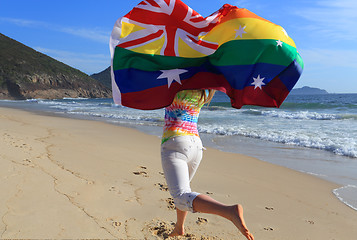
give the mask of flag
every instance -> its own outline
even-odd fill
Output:
[[[248,10],[227,4],[211,15],[205,18],[179,0],[145,0],[140,3],[127,14],[116,21],[110,39],[112,85],[114,103],[133,108],[146,110],[163,108],[170,105],[178,91],[190,89],[215,89],[225,93],[230,97],[232,107],[240,108],[244,105],[254,105],[268,107],[279,107],[285,99],[300,77],[303,67],[303,62],[297,50],[294,42],[287,33],[284,28],[258,16]]]

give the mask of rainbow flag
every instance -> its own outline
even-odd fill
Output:
[[[162,108],[171,104],[176,93],[182,90],[191,89],[214,89],[222,91],[230,97],[232,107],[240,108],[244,105],[255,105],[269,107],[279,107],[285,99],[301,75],[303,67],[303,62],[297,50],[294,42],[282,27],[262,18],[247,10],[226,4],[218,11],[205,18],[179,0],[147,0],[141,2],[122,18],[118,19],[114,26],[110,41],[113,96],[114,102],[128,107],[145,110]]]

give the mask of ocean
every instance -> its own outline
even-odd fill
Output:
[[[336,197],[353,209],[357,211],[357,94],[296,95],[289,95],[280,108],[265,108],[253,106],[245,106],[241,109],[235,109],[230,106],[229,98],[224,94],[218,91],[209,106],[202,109],[199,119],[199,132],[205,146],[229,152],[240,153],[322,178],[341,185],[343,187],[332,190]],[[0,100],[0,107],[10,107],[61,115],[67,117],[96,120],[138,129],[147,133],[160,137],[162,132],[164,110],[142,111],[115,105],[111,99],[68,99],[49,100],[35,99],[20,101]]]

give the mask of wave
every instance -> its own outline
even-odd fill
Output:
[[[68,114],[79,115],[94,117],[99,118],[111,119],[120,120],[124,120],[135,121],[135,124],[140,124],[140,121],[150,123],[152,123],[148,125],[161,125],[164,121],[164,119],[159,117],[153,116],[137,115],[129,114],[121,113],[123,114],[113,113],[105,113],[91,112],[71,111],[73,112],[68,112]]]
[[[63,100],[87,100],[91,98],[85,98],[81,97],[75,98],[68,97],[64,97]]]
[[[199,126],[199,132],[204,133],[219,135],[232,136],[236,135],[238,136],[242,136],[264,140],[279,143],[290,145],[310,148],[323,150],[331,152],[337,155],[345,156],[353,158],[357,158],[357,141],[349,138],[339,137],[331,135],[330,136],[324,135],[319,135],[312,132],[300,132],[292,130],[288,131],[281,130],[275,129],[271,129],[261,130],[261,129],[244,126],[230,126],[206,125],[202,124],[204,125]]]
[[[357,114],[341,114],[323,113],[304,111],[291,112],[279,110],[263,110],[253,109],[250,109],[242,111],[242,115],[243,114],[258,116],[264,116],[276,118],[289,119],[293,119],[300,120],[298,119],[307,120],[342,120],[344,119],[357,120]]]
[[[321,149],[335,153],[335,154],[357,158],[357,143],[352,134],[357,118],[357,114],[349,112],[341,114],[337,113],[323,113],[315,111],[291,111],[287,110],[256,107],[252,107],[240,109],[234,109],[230,107],[230,103],[215,103],[201,111],[199,127],[199,131],[203,133],[222,135],[238,135],[286,144],[312,148]],[[106,121],[143,125],[163,126],[163,110],[147,111],[135,110],[114,104],[111,100],[93,100],[67,99],[65,100],[31,100],[45,105],[52,109],[68,114],[73,114],[96,118],[100,118]]]
[[[262,111],[262,115],[272,117],[274,117],[286,119],[296,119],[315,120],[332,120],[341,119],[341,116],[340,116],[336,114],[330,114],[313,112],[305,111],[294,112],[278,111]]]
[[[323,109],[327,110],[330,109],[355,109],[357,108],[357,104],[349,103],[298,103],[286,102],[282,104],[281,109],[299,110],[300,109],[310,110]]]

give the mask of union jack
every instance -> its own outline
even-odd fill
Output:
[[[179,56],[178,45],[179,37],[191,48],[205,55],[209,55],[215,52],[219,45],[217,43],[205,41],[200,38],[213,28],[219,21],[220,14],[219,11],[206,18],[204,18],[199,14],[185,4],[180,0],[144,0],[130,12],[122,18],[118,20],[120,27],[123,22],[134,24],[143,28],[143,30],[133,32],[118,41],[117,46],[128,49],[139,47],[162,38],[163,36],[165,38],[165,42],[160,54],[167,56]]]

